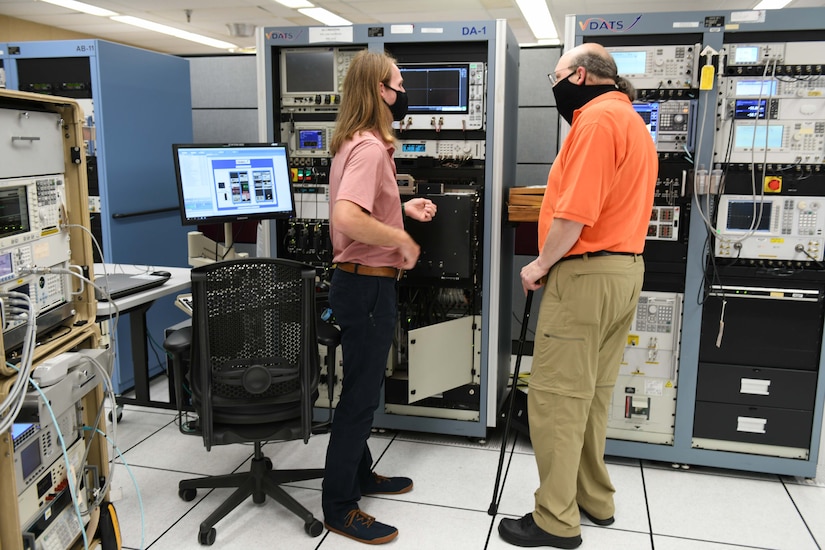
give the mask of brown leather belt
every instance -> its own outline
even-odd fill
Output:
[[[403,271],[392,267],[378,267],[368,266],[360,264],[347,262],[337,263],[336,268],[349,273],[370,276],[394,278],[399,278]]]

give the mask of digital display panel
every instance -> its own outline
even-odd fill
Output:
[[[777,149],[782,147],[784,126],[778,124],[770,125],[758,124],[760,125],[738,125],[735,130],[734,141],[734,148],[739,149],[762,148],[772,148]]]
[[[41,466],[40,440],[36,438],[33,442],[21,450],[20,455],[21,467],[23,479],[27,478]]]
[[[0,238],[27,232],[31,230],[28,208],[27,194],[25,186],[19,186],[0,190]]]
[[[298,130],[298,150],[319,150],[324,149],[324,130]]]
[[[773,80],[738,80],[735,84],[735,95],[739,97],[744,96],[771,96],[776,95],[777,89],[777,81]]]
[[[402,152],[426,153],[426,144],[422,143],[403,143],[401,148]]]
[[[655,144],[656,143],[658,131],[659,103],[634,103],[633,107],[642,118]]]
[[[188,145],[174,144],[173,149],[182,220],[183,225],[191,225],[293,216],[294,207],[287,149],[285,144],[268,144]]]
[[[18,444],[17,438],[24,434],[32,428],[35,425],[31,423],[13,423],[11,428],[12,438],[15,444]]]
[[[768,202],[760,203],[752,201],[729,201],[728,206],[726,228],[730,230],[755,231],[769,231],[771,223],[772,203]],[[758,226],[754,226],[755,222],[755,218],[759,219]]]
[[[282,90],[288,94],[294,94],[337,93],[335,70],[335,51],[331,49],[321,49],[308,48],[297,50],[282,50]]]
[[[647,51],[617,51],[611,53],[616,63],[619,75],[644,74],[647,72]]]
[[[398,64],[403,80],[403,86],[407,93],[409,104],[407,113],[414,114],[460,114],[468,112],[469,94],[469,64]]]
[[[3,254],[0,254],[0,279],[12,274],[14,271],[12,256],[11,252]]]
[[[767,99],[756,100],[758,99],[738,99],[734,101],[734,119],[765,119],[765,108],[767,103]]]
[[[758,46],[738,46],[735,50],[735,58],[734,60],[736,64],[755,64],[758,59],[759,50]]]

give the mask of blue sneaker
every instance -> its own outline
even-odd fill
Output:
[[[325,517],[324,525],[330,531],[342,535],[362,543],[378,545],[392,541],[398,535],[398,531],[395,527],[378,522],[371,516],[356,508],[352,510],[345,516],[341,522],[331,521]]]
[[[394,494],[401,494],[409,492],[413,489],[413,482],[410,478],[404,477],[387,477],[379,475],[373,472],[370,480],[361,486],[361,494],[366,495],[385,494],[389,495]]]

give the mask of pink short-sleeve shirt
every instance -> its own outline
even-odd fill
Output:
[[[393,154],[395,150],[393,144],[385,142],[375,132],[360,132],[342,146],[333,158],[330,174],[330,203],[334,211],[336,201],[346,200],[356,204],[380,222],[403,230],[403,222]],[[403,257],[397,248],[369,245],[353,240],[339,231],[331,224],[330,230],[335,262],[349,262],[376,267],[397,267],[403,264]]]

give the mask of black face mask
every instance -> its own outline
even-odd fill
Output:
[[[396,90],[388,85],[384,85],[389,89],[395,92],[397,96],[395,103],[392,105],[387,104],[393,117],[393,121],[400,121],[407,115],[408,107],[408,98],[406,92]]]
[[[616,86],[612,84],[604,85],[578,85],[571,82],[567,79],[563,79],[556,84],[553,88],[553,92],[559,113],[571,126],[572,124],[574,111],[580,108],[593,99],[605,93],[618,90]]]

